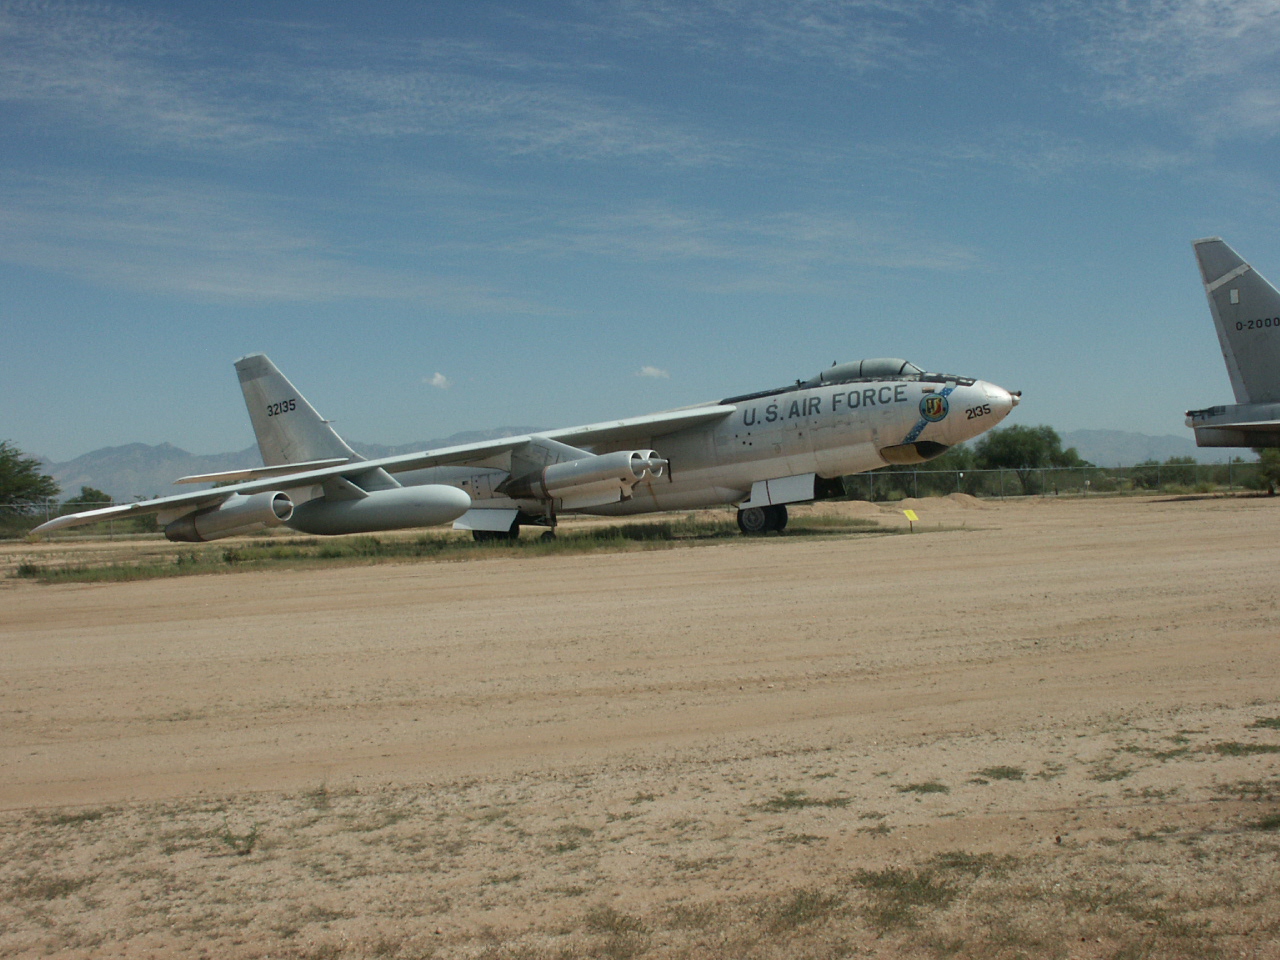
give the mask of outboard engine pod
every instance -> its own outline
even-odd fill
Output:
[[[278,526],[290,520],[294,510],[292,500],[284,492],[266,492],[247,496],[233,494],[217,507],[184,516],[168,524],[165,529],[167,539],[178,542],[199,542],[252,533],[267,527]]]

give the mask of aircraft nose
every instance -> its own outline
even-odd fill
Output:
[[[981,385],[993,412],[999,420],[1007,416],[1021,401],[1021,391],[1010,391],[994,384],[983,381]]]

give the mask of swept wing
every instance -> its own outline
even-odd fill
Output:
[[[299,464],[288,465],[289,472],[282,472],[284,465],[184,478],[185,483],[253,476],[247,480],[222,487],[79,512],[55,518],[35,528],[35,534],[122,517],[160,512],[174,518],[215,507],[237,494],[243,496],[272,491],[288,492],[293,489],[313,486],[340,479],[359,485],[361,476],[381,470],[391,474],[447,465],[496,465],[494,460],[532,441],[534,436],[525,435],[349,463],[337,458],[323,461],[334,465],[298,470]],[[684,428],[724,418],[736,409],[733,405],[715,404],[544,432],[536,436],[571,442],[580,447],[664,436]]]

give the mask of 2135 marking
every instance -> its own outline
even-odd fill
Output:
[[[966,420],[971,420],[991,414],[992,411],[989,403],[973,407],[966,408],[965,412],[966,416]]]

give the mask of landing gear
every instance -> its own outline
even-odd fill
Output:
[[[519,539],[520,522],[518,518],[512,522],[508,530],[472,530],[474,542],[514,541]]]
[[[785,505],[772,505],[761,507],[755,507],[739,510],[737,516],[737,521],[741,532],[746,535],[760,535],[773,531],[780,531],[786,528],[788,517],[788,513]]]

